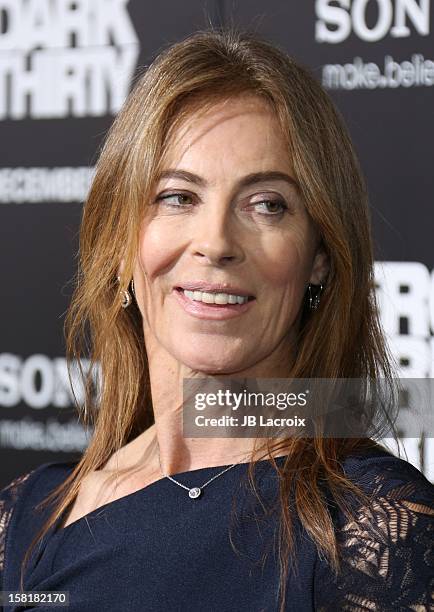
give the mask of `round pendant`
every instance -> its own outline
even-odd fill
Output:
[[[189,497],[193,499],[194,499],[198,498],[201,494],[201,489],[198,487],[194,487],[190,489],[189,490]]]

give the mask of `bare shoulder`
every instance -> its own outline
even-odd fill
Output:
[[[63,526],[64,527],[102,506],[144,487],[158,479],[159,475],[151,461],[146,462],[146,456],[144,440],[139,436],[113,454],[101,469],[91,471],[81,481],[79,491]]]
[[[81,481],[78,493],[63,523],[63,527],[65,527],[86,515],[102,505],[110,501],[108,491],[109,490],[106,483],[108,476],[98,471],[93,471],[86,475]]]

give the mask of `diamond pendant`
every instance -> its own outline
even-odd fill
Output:
[[[201,494],[201,489],[198,487],[194,487],[190,489],[189,488],[189,493],[188,493],[190,498],[194,499],[198,498]]]

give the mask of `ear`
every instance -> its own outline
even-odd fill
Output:
[[[309,280],[310,283],[315,285],[322,284],[324,285],[329,272],[330,265],[329,258],[322,244],[318,248],[313,262],[310,279]]]

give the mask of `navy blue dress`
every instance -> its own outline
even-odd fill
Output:
[[[125,611],[168,612],[277,612],[279,576],[277,514],[263,509],[249,489],[247,478],[248,464],[239,464],[212,482],[198,499],[190,499],[187,491],[165,478],[100,507],[62,529],[58,520],[31,557],[24,581],[25,591],[69,591],[70,605],[62,610],[73,612]],[[346,458],[342,464],[347,475],[374,497],[373,510],[358,506],[356,522],[351,522],[330,502],[330,508],[342,556],[342,570],[337,578],[295,516],[298,573],[290,571],[286,586],[286,610],[294,612],[349,610],[360,611],[434,610],[434,487],[413,465],[382,450],[376,450]],[[0,577],[2,590],[18,591],[20,562],[28,545],[49,512],[36,514],[33,507],[69,475],[75,463],[47,463],[16,479],[0,493]],[[258,463],[255,480],[262,500],[269,509],[278,498],[277,476],[266,459]],[[200,486],[223,468],[211,467],[176,474],[177,479],[188,486]],[[25,608],[15,604],[4,606],[5,612],[24,610],[50,611],[54,608],[41,605]]]

